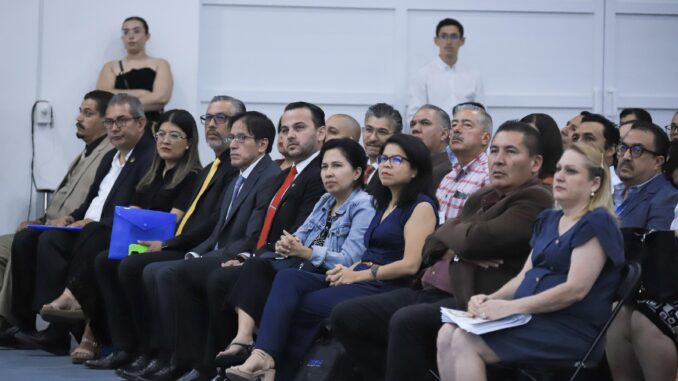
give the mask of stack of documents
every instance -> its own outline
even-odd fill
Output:
[[[451,323],[455,324],[460,328],[470,333],[478,335],[517,326],[524,325],[530,321],[532,315],[526,314],[513,314],[500,319],[492,320],[488,320],[476,317],[471,317],[466,311],[457,310],[441,307],[441,315],[443,323]]]

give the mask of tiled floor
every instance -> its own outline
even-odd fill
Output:
[[[0,381],[24,381],[43,380],[56,381],[79,380],[120,380],[113,371],[105,370],[92,370],[80,365],[75,365],[71,364],[69,356],[55,356],[43,351],[33,350],[18,350],[0,347]]]

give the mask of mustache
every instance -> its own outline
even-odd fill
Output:
[[[84,129],[84,127],[81,123],[77,123],[75,124],[77,128],[82,129]]]

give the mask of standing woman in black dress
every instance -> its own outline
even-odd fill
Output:
[[[154,125],[158,122],[164,107],[170,100],[173,87],[173,81],[169,63],[165,59],[152,57],[146,55],[145,46],[150,38],[148,23],[143,18],[136,16],[131,16],[124,20],[122,27],[122,40],[127,53],[126,57],[121,60],[112,61],[105,64],[100,72],[96,87],[97,89],[111,92],[115,94],[124,92],[137,97],[141,102],[145,111],[147,122],[147,133],[152,134]]]

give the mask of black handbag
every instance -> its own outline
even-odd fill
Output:
[[[622,232],[624,239],[626,261],[635,261],[641,264],[642,268],[641,284],[638,299],[648,299],[658,302],[665,302],[678,300],[678,248],[674,231],[660,231],[635,228],[622,228]]]
[[[312,347],[307,353],[294,379],[296,381],[332,381],[351,380],[354,378],[350,375],[352,369],[345,353],[344,347],[335,339],[331,335],[328,331],[324,330],[323,331]]]

